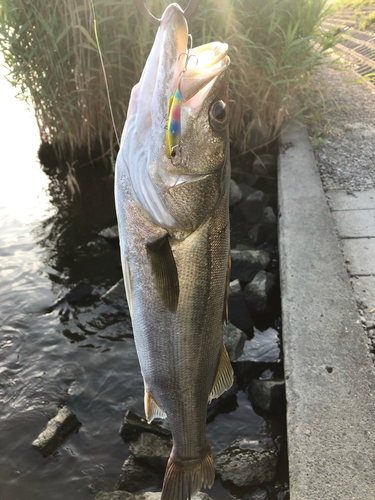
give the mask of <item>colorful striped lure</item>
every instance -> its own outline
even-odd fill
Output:
[[[181,104],[182,100],[180,86],[181,78],[180,78],[175,91],[173,95],[169,98],[168,103],[168,117],[167,124],[166,137],[167,157],[172,160],[176,157],[179,152],[180,147],[181,125]]]

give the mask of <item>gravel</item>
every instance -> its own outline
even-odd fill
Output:
[[[325,109],[317,121],[309,129],[309,134],[312,141],[323,185],[325,190],[336,189],[345,189],[349,191],[364,190],[375,187],[375,90],[365,83],[355,82],[356,76],[349,70],[343,71],[344,67],[336,64],[342,71],[330,69],[327,64],[315,78],[316,91],[314,95],[312,111],[316,113],[316,119],[320,109]],[[319,90],[324,94],[324,105]]]

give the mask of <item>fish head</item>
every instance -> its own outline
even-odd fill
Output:
[[[229,60],[227,43],[214,42],[188,50],[188,26],[182,10],[177,4],[170,4],[165,11],[152,48],[139,83],[133,88],[117,163],[117,170],[126,168],[130,178],[135,198],[140,206],[155,223],[169,230],[193,231],[215,207],[229,184],[228,75]],[[178,118],[178,136],[175,140],[174,157],[168,151],[168,136],[170,132],[172,119]]]

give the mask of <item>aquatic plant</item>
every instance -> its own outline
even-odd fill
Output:
[[[95,36],[91,0],[2,0],[0,7],[0,44],[9,72],[8,78],[21,89],[20,94],[33,105],[43,141],[50,143],[65,160],[73,163],[79,151],[85,150],[91,157],[115,152],[117,145],[109,110],[105,83]],[[230,95],[232,99],[230,129],[232,142],[239,153],[249,148],[252,131],[260,125],[268,130],[269,138],[276,133],[289,111],[292,100],[308,84],[310,72],[320,64],[324,53],[330,45],[329,35],[320,32],[319,25],[327,12],[325,0],[205,0],[189,24],[195,46],[215,40],[226,41],[230,45],[231,67]],[[124,123],[131,88],[138,81],[156,32],[137,12],[132,0],[94,0],[99,39],[107,74],[109,92],[114,112],[115,127],[120,135]],[[168,3],[164,0],[149,0],[146,6],[159,18]]]

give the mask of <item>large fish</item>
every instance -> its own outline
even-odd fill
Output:
[[[230,174],[228,119],[228,45],[217,42],[192,49],[187,53],[188,31],[183,11],[176,3],[165,10],[152,48],[139,83],[133,88],[116,167],[116,205],[119,227],[123,272],[136,345],[145,387],[145,412],[149,423],[154,417],[168,418],[173,437],[173,447],[164,480],[162,500],[185,500],[202,487],[212,487],[215,475],[211,448],[205,434],[207,402],[218,397],[232,385],[233,373],[223,341],[223,324],[226,320],[229,271],[229,229],[228,206]]]

